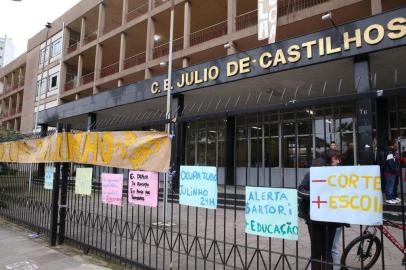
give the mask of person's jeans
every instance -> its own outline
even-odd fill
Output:
[[[333,269],[336,270],[340,270],[341,267],[339,266],[335,266],[341,264],[340,249],[340,243],[342,232],[342,227],[338,227],[340,228],[337,228],[335,234],[332,249],[331,251],[334,265]]]
[[[397,178],[393,175],[389,175],[385,176],[386,183],[385,188],[385,192],[386,200],[391,200],[396,198],[394,197],[393,196],[394,192],[395,178]]]
[[[394,181],[394,185],[393,189],[392,198],[394,199],[398,197],[398,192],[399,182],[399,178],[401,177],[397,176],[396,176]]]

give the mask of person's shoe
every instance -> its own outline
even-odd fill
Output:
[[[400,198],[399,198],[392,199],[398,203],[400,203],[402,200]]]
[[[394,200],[386,200],[385,202],[389,204],[396,204],[398,203]]]

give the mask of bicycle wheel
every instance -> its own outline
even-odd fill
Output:
[[[365,269],[369,269],[375,264],[379,257],[381,252],[381,242],[378,237],[374,236],[371,234],[365,234],[358,237],[351,241],[345,248],[342,255],[341,260],[341,264],[343,265],[343,269],[360,268]]]

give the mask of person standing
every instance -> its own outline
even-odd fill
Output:
[[[311,270],[332,270],[333,268],[332,248],[337,229],[339,227],[343,225],[339,223],[315,221],[311,220],[310,215],[310,174],[307,173],[298,189],[298,195],[303,199],[303,203],[299,211],[302,212],[307,224],[310,237],[311,247]],[[339,151],[335,150],[330,150],[327,159],[319,158],[312,162],[312,167],[329,166],[338,166],[341,161],[341,155]]]
[[[385,158],[385,162],[383,171],[383,175],[385,179],[385,202],[391,204],[395,204],[401,202],[401,199],[397,197],[397,190],[399,182],[399,157],[397,153],[397,144],[395,140],[391,140],[388,144],[388,146],[385,150],[384,156]]]

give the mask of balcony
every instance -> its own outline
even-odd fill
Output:
[[[18,106],[16,110],[17,115],[18,114],[22,112],[22,106]]]
[[[143,63],[145,63],[146,58],[145,51],[144,52],[134,55],[124,60],[124,69],[127,69],[131,67],[139,65]]]
[[[327,2],[331,1],[333,0],[283,0],[279,0],[278,3],[278,17],[290,14],[305,9]]]
[[[94,72],[90,72],[92,73],[89,73],[85,75],[84,75],[80,78],[79,85],[85,85],[89,83],[94,81]]]
[[[101,68],[100,76],[101,78],[117,73],[119,70],[119,62],[116,62],[112,64],[105,67]]]
[[[114,30],[115,29],[116,29],[121,26],[121,23],[116,21],[111,22],[109,25],[108,25],[104,27],[102,31],[103,35],[104,35]]]
[[[64,91],[68,91],[72,90],[75,86],[75,80],[71,80],[71,81],[65,83],[64,87]]]
[[[128,22],[148,12],[148,2],[140,6],[135,8],[128,12],[126,18],[127,22]]]
[[[153,59],[155,59],[169,54],[169,42],[154,48],[153,49]],[[173,52],[175,52],[183,49],[183,37],[181,37],[174,40],[173,41]]]
[[[78,48],[79,42],[77,42],[71,45],[67,48],[67,54],[69,54],[77,50]]]
[[[153,7],[155,8],[169,1],[165,0],[153,0]]]
[[[236,20],[236,29],[237,31],[253,26],[257,25],[258,19],[257,12],[258,14],[257,10],[253,10],[246,13],[240,15],[235,18]]]
[[[221,22],[203,29],[202,29],[190,34],[190,45],[193,46],[207,41],[213,39],[220,37],[227,34],[227,21],[222,21],[224,22]]]
[[[97,33],[95,32],[93,32],[88,35],[84,37],[83,41],[83,45],[85,45],[97,39]]]

